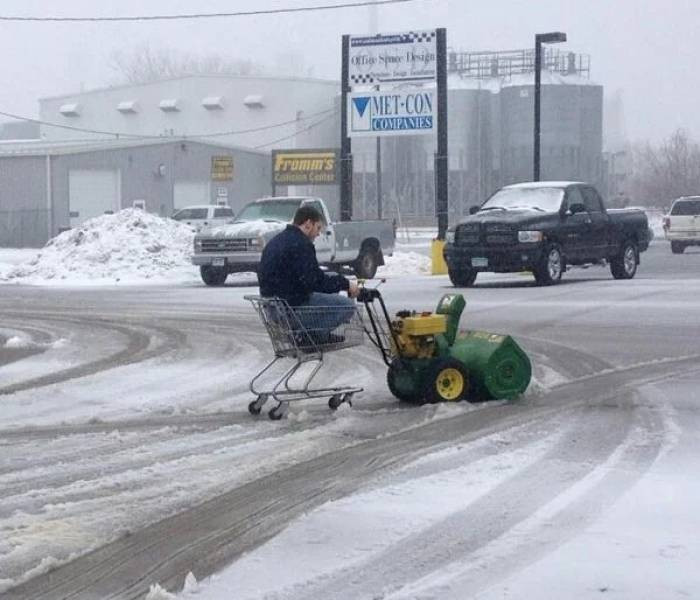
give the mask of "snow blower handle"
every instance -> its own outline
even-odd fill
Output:
[[[362,287],[358,293],[357,300],[366,304],[373,302],[375,299],[379,299],[381,296],[380,292],[375,288],[370,288]]]
[[[377,288],[382,284],[386,282],[386,279],[382,278],[379,282],[375,288],[366,288],[364,279],[358,279],[358,285],[360,286],[360,290],[358,295],[357,300],[366,304],[372,302],[377,299],[381,298],[381,295]]]

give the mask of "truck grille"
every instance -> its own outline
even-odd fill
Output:
[[[243,238],[235,239],[202,239],[202,252],[222,252],[243,251],[247,251],[248,249],[247,239]]]
[[[458,226],[456,231],[455,242],[461,245],[474,245],[479,243],[480,234],[479,233],[479,224],[475,223],[469,223]]]
[[[493,234],[486,235],[485,239],[487,244],[492,245],[507,245],[516,243],[517,239],[513,232],[509,233]]]
[[[481,226],[477,223],[469,223],[458,226],[456,234],[456,243],[460,245],[475,245],[479,244],[499,246],[517,244],[517,231],[511,225],[493,224],[486,224]]]

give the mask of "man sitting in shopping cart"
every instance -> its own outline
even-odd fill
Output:
[[[268,242],[263,251],[258,272],[260,295],[264,297],[277,297],[285,300],[293,311],[305,338],[312,344],[327,344],[342,343],[343,336],[331,332],[350,320],[357,309],[353,298],[357,297],[359,289],[356,283],[339,274],[325,272],[319,267],[313,242],[321,232],[324,224],[321,213],[312,206],[302,206],[296,211],[292,223]],[[340,295],[341,291],[347,291],[347,297]]]

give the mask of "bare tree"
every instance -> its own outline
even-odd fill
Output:
[[[109,65],[118,75],[118,83],[137,84],[190,75],[214,75],[219,74],[242,75],[249,75],[258,73],[262,70],[249,60],[227,59],[217,55],[208,55],[200,56],[182,53],[169,49],[152,50],[148,44],[144,44],[129,52],[116,51],[110,56]]]
[[[649,206],[668,205],[671,200],[680,196],[700,194],[700,145],[690,140],[686,132],[679,129],[658,147],[654,147],[648,144],[634,148],[632,153],[633,161],[630,190],[634,203]]]

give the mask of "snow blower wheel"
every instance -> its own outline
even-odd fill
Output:
[[[422,403],[422,395],[415,387],[413,374],[404,366],[403,361],[399,358],[394,358],[390,364],[387,373],[387,382],[390,392],[398,399],[403,402],[414,404]]]
[[[456,402],[465,398],[469,391],[469,376],[467,371],[463,364],[457,360],[453,359],[438,360],[430,369],[426,377],[425,398],[429,403],[448,402]]]

